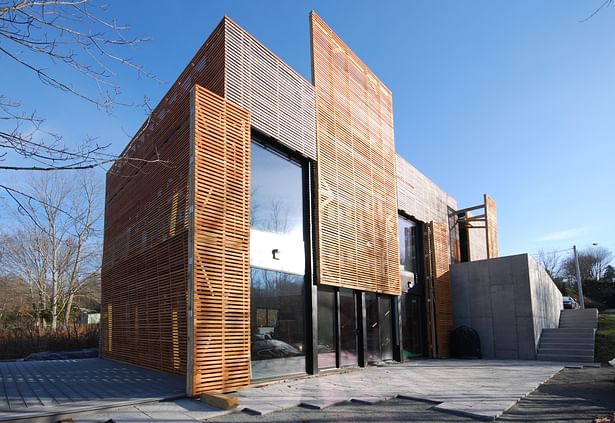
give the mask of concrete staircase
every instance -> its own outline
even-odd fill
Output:
[[[560,315],[559,328],[543,329],[540,338],[537,354],[537,359],[545,361],[559,361],[585,363],[594,363],[594,353],[595,333],[597,326],[598,311],[595,309],[563,309]]]

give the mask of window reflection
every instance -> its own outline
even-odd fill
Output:
[[[416,236],[416,227],[415,223],[400,216],[398,221],[400,253],[400,271],[402,282],[402,289],[404,292],[415,287],[417,280],[417,274],[416,247],[417,243]]]
[[[280,234],[286,234],[303,241],[303,207],[302,184],[302,170],[300,165],[269,150],[256,143],[252,143],[251,156],[251,223],[252,229]]]
[[[340,288],[340,327],[341,347],[340,358],[342,366],[349,365],[358,365],[357,342],[356,319],[356,310],[354,294],[351,289]]]
[[[318,290],[318,364],[320,369],[336,367],[336,337],[335,314],[335,289],[321,286]]]
[[[415,228],[415,223],[402,217],[399,217],[399,225],[398,223],[399,231],[400,255],[400,268],[405,271],[415,273],[416,266],[415,242],[416,233]]]
[[[253,379],[266,378],[305,372],[304,296],[304,276],[295,275],[263,269],[251,268],[252,287],[251,292],[252,337],[251,354]]]
[[[251,148],[251,223],[250,244],[252,341],[251,346],[252,378],[257,379],[277,377],[305,372],[305,249],[303,241],[304,228],[303,185],[302,165],[253,141]]]
[[[278,154],[256,143],[252,143],[251,156],[251,222],[250,245],[250,262],[252,266],[287,273],[303,275],[305,271],[305,248],[303,240],[304,231],[303,222],[303,185],[302,168],[300,164]]]

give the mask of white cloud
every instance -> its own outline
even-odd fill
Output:
[[[564,230],[551,232],[537,238],[536,241],[554,241],[569,240],[574,238],[588,229],[587,227],[579,227],[577,228],[571,228]]]

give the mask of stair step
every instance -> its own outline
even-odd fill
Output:
[[[594,363],[594,353],[595,333],[597,326],[597,311],[594,309],[579,309],[575,310],[562,310],[560,317],[558,328],[543,329],[540,339],[537,355],[537,359],[543,361],[590,363]]]
[[[542,334],[540,340],[551,340],[555,339],[570,340],[582,340],[587,342],[591,342],[595,339],[594,334],[579,334],[575,335],[563,334]]]
[[[561,316],[559,320],[562,322],[566,321],[571,322],[592,322],[597,321],[597,318],[593,317],[573,317]]]
[[[593,348],[558,348],[540,347],[537,354],[546,355],[550,355],[557,354],[555,355],[580,356],[587,356],[594,357],[594,352]]]
[[[543,334],[540,339],[540,342],[549,342],[572,343],[583,343],[594,344],[595,340],[594,336],[567,336],[545,335]]]
[[[566,329],[570,328],[579,329],[596,329],[597,327],[596,325],[592,324],[560,324],[560,329]]]
[[[568,313],[573,314],[571,313],[581,314],[585,313],[590,314],[597,314],[598,312],[598,310],[594,308],[588,308],[584,309],[563,309],[562,312],[564,313]]]
[[[537,359],[541,361],[547,361],[570,362],[577,362],[590,363],[594,362],[594,356],[578,355],[574,355],[552,354],[538,354]]]
[[[595,322],[596,320],[597,319],[591,318],[567,318],[564,316],[560,318],[560,322]]]
[[[593,333],[593,330],[590,328],[546,328],[541,332],[546,333],[559,333],[574,334]]]
[[[570,342],[558,340],[541,340],[539,345],[539,349],[546,348],[560,348],[564,349],[569,348],[587,348],[593,351],[594,347],[594,343],[590,342]]]

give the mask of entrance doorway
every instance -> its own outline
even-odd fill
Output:
[[[367,354],[367,359],[368,363],[372,363],[389,360],[393,360],[393,305],[391,296],[369,292],[365,294],[366,316]]]

